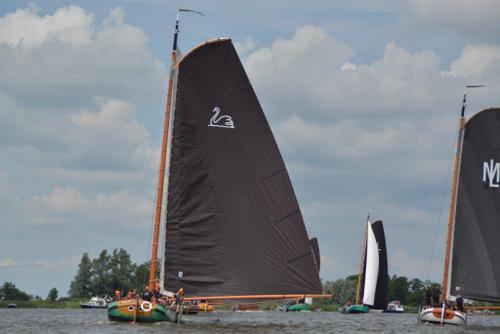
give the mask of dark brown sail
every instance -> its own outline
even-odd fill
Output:
[[[450,283],[449,287],[451,295],[458,295],[475,300],[500,301],[500,163],[500,109],[489,109],[480,112],[469,119],[465,125],[462,154],[460,164],[457,200],[456,204],[454,229],[452,246],[453,246]]]
[[[322,289],[299,206],[286,169],[268,123],[232,43],[228,38],[204,43],[187,55],[179,62],[168,187],[164,287],[171,292],[183,286],[187,296],[206,295],[321,293]]]

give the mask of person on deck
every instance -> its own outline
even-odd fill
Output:
[[[160,290],[161,292],[161,288],[159,284],[155,284],[155,288],[154,288],[152,293],[153,295],[153,297],[156,302],[159,301],[162,296]]]
[[[153,293],[150,291],[149,286],[145,286],[145,289],[142,295],[142,298],[143,300],[151,302],[152,296],[153,298]]]
[[[179,312],[181,304],[183,303],[184,295],[184,289],[181,287],[175,295],[175,302],[177,306],[176,311],[177,312]]]
[[[426,307],[432,307],[432,293],[430,289],[426,289],[425,292],[425,298],[424,303]]]
[[[455,305],[457,310],[461,312],[465,312],[464,303],[463,297],[459,296],[458,295],[455,301]]]
[[[440,289],[434,287],[433,289],[432,287],[432,299],[433,307],[439,307],[441,305],[440,298]]]
[[[114,297],[115,301],[119,301],[120,299],[121,294],[120,290],[115,290],[115,295]]]

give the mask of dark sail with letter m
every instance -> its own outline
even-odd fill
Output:
[[[456,204],[451,267],[450,294],[478,300],[500,301],[500,130],[500,109],[489,109],[480,112],[469,119],[465,126],[462,153],[460,163],[457,200]]]
[[[228,38],[204,43],[189,53],[178,63],[178,73],[169,168],[166,235],[165,241],[164,288],[172,292],[183,286],[187,296],[200,296],[258,294],[321,293],[322,289],[299,206],[283,161],[268,123],[232,43]]]

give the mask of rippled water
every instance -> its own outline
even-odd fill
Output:
[[[181,326],[170,323],[142,324],[114,323],[107,320],[106,310],[54,309],[0,309],[0,333],[137,333],[280,333],[384,333],[500,333],[500,316],[470,316],[468,327],[440,326],[425,324],[417,324],[416,314],[406,314],[400,315],[394,314],[374,313],[358,315],[345,315],[334,312],[283,313],[271,311],[267,312],[221,312],[208,313],[191,316],[184,316],[185,323]]]

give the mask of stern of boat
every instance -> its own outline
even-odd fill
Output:
[[[419,322],[423,322],[443,324],[460,325],[467,325],[467,315],[459,311],[453,310],[446,308],[445,307],[443,316],[443,307],[434,307],[432,308],[427,308],[420,311],[419,316]]]

